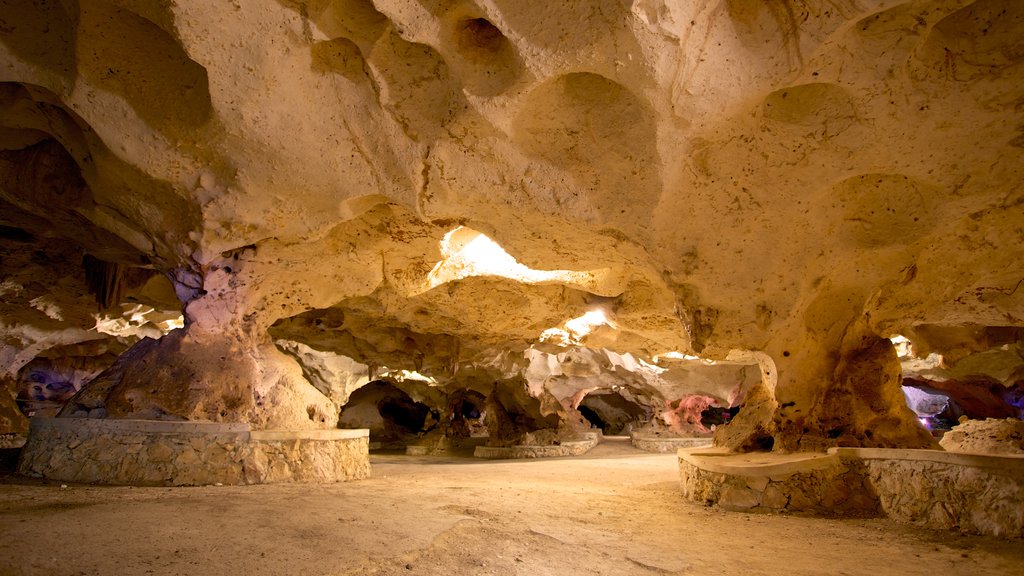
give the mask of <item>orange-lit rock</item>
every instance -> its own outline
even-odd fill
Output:
[[[810,3],[620,1],[520,3],[508,1],[416,2],[405,0],[196,2],[55,1],[7,4],[0,35],[0,379],[12,387],[21,368],[48,349],[100,338],[91,308],[130,304],[132,269],[171,280],[185,324],[158,342],[142,340],[144,330],[111,337],[132,348],[75,399],[64,415],[103,407],[107,417],[207,420],[299,429],[335,426],[340,405],[307,380],[299,363],[272,344],[279,338],[340,355],[367,369],[344,379],[369,382],[377,367],[422,372],[448,394],[464,389],[538,405],[531,419],[546,429],[571,427],[585,389],[623,386],[647,408],[700,392],[726,398],[743,386],[748,409],[715,437],[735,449],[820,450],[833,445],[922,447],[932,442],[902,401],[899,363],[887,339],[898,334],[965,356],[978,346],[939,339],[935,328],[994,327],[1024,327],[1022,272],[1024,221],[1024,146],[1018,112],[1024,97],[1024,5],[993,0],[836,2],[819,10]],[[706,377],[716,390],[687,389],[641,365],[669,352],[755,367],[763,381]],[[484,234],[531,277],[471,263],[457,248]],[[532,353],[578,355],[581,362],[547,359],[544,379],[527,378]],[[0,432],[26,429],[6,396],[0,393]],[[598,309],[607,321],[584,329],[570,322]],[[109,264],[98,277],[82,270],[85,255]]]

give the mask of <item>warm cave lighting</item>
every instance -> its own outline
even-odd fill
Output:
[[[428,287],[432,288],[453,281],[476,276],[497,276],[529,284],[546,283],[563,283],[587,285],[595,282],[597,273],[593,272],[580,272],[568,270],[534,270],[520,263],[489,237],[475,230],[460,225],[446,234],[439,245],[443,259],[435,265],[428,276]]]
[[[923,358],[919,357],[915,352],[912,342],[907,338],[898,334],[889,338],[896,349],[897,355],[900,360],[905,372],[908,370],[927,370],[941,367],[943,363],[943,359],[942,355],[935,353],[930,353],[927,357]]]
[[[678,351],[671,351],[656,355],[652,359],[656,363],[663,359],[676,360],[684,360],[691,361],[700,359],[699,356],[685,354]]]
[[[582,344],[583,339],[599,326],[608,326],[614,329],[618,328],[607,318],[602,310],[591,310],[578,317],[566,321],[562,327],[554,327],[543,331],[539,338],[541,342],[553,343],[562,346],[573,346]]]
[[[663,360],[681,360],[690,362],[699,361],[706,365],[712,365],[717,364],[715,360],[703,358],[699,356],[687,354],[677,351],[671,351],[655,355],[652,359],[655,364],[659,363]]]
[[[423,382],[429,385],[434,385],[438,382],[432,377],[424,375],[416,371],[403,370],[389,371],[383,374],[382,376],[394,378],[396,381],[401,382],[408,380]]]
[[[587,312],[581,316],[570,320],[565,323],[565,327],[570,333],[575,335],[580,338],[586,336],[599,326],[606,325],[611,325],[603,311],[599,310],[593,310]]]
[[[911,347],[911,343],[909,339],[901,335],[897,334],[889,339],[895,347],[899,357],[912,356],[913,352]]]
[[[122,304],[122,316],[92,314],[96,323],[93,329],[101,333],[119,337],[149,337],[158,339],[172,330],[184,327],[184,317],[178,312],[160,311],[148,306],[140,304]]]

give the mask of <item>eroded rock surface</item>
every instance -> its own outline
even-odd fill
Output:
[[[1024,454],[1024,422],[1018,419],[988,419],[984,420],[969,420],[960,424],[945,434],[940,443],[945,450],[953,452],[963,452],[989,454]]]
[[[96,309],[126,312],[136,276],[169,280],[178,302],[150,308],[182,312],[181,328],[159,316],[160,331],[114,337],[129,349],[67,404],[63,415],[204,420],[296,429],[334,427],[345,398],[384,368],[418,373],[438,384],[427,404],[449,428],[452,394],[467,389],[485,397],[495,442],[562,437],[589,426],[578,409],[589,393],[616,393],[657,424],[685,431],[684,398],[703,394],[721,406],[744,405],[732,424],[716,429],[716,443],[735,449],[818,450],[834,445],[925,447],[933,442],[902,398],[900,363],[889,338],[900,334],[961,364],[997,345],[1018,349],[1023,323],[1024,144],[1018,112],[1024,97],[1024,4],[991,0],[852,1],[564,2],[361,0],[257,0],[241,2],[54,1],[5,3],[0,30],[0,363],[0,432],[27,429],[13,401],[19,371],[46,351],[98,339]],[[999,378],[1020,380],[1023,359],[1004,354]],[[723,364],[697,369],[674,368],[668,354]],[[343,366],[323,362],[320,352],[344,356]],[[985,347],[964,326],[988,335]]]

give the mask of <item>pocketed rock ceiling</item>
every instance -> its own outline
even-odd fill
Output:
[[[731,403],[746,373],[687,387],[683,378],[637,376],[669,351],[761,374],[742,392],[746,405],[733,424],[719,428],[715,442],[735,448],[819,449],[827,445],[928,446],[932,441],[903,402],[898,357],[888,338],[902,333],[934,353],[973,346],[943,335],[1000,329],[1005,345],[1019,351],[1024,313],[1024,3],[995,0],[590,0],[586,1],[444,0],[3,0],[0,4],[0,203],[2,376],[10,386],[25,365],[48,350],[99,338],[82,256],[170,278],[178,299],[136,298],[161,312],[183,308],[186,326],[159,340],[143,340],[85,388],[72,405],[111,417],[156,417],[248,422],[268,429],[334,426],[339,400],[312,384],[295,346],[342,357],[347,364],[420,371],[445,386],[490,390],[496,381],[538,401],[542,414],[571,412],[589,387],[625,386],[652,407],[700,393]],[[482,233],[521,266],[547,275],[506,274],[470,261],[465,250]],[[599,309],[608,322],[575,332],[565,323]],[[565,377],[580,363],[616,378]],[[24,429],[24,420],[6,409],[7,430]],[[539,340],[552,327],[568,338]]]

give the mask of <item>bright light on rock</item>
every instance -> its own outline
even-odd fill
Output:
[[[904,377],[912,377],[943,368],[944,360],[942,355],[935,353],[931,353],[922,358],[917,355],[910,340],[902,335],[897,335],[890,338],[896,349]],[[928,377],[935,380],[943,381],[948,378],[940,374],[929,374]]]
[[[603,325],[611,325],[603,311],[597,310],[587,312],[581,316],[570,320],[565,323],[565,327],[571,334],[575,334],[578,338],[585,336],[591,332],[597,327]]]
[[[608,326],[614,329],[618,329],[607,317],[602,310],[591,310],[578,317],[566,321],[562,327],[553,327],[542,332],[539,338],[541,342],[553,343],[560,346],[572,346],[581,345],[584,339],[599,326]]]
[[[946,394],[928,392],[919,388],[911,386],[901,386],[908,407],[919,417],[923,419],[936,416],[946,410],[949,402],[949,398]]]
[[[671,360],[689,362],[700,362],[706,365],[712,365],[717,364],[715,360],[699,357],[701,356],[687,354],[676,351],[671,351],[654,356],[652,360],[657,364],[664,360]]]
[[[699,356],[691,355],[676,351],[670,351],[665,353],[660,354],[653,356],[653,361],[657,363],[664,359],[671,360],[681,360],[692,361],[701,359]]]
[[[29,302],[31,306],[43,313],[48,317],[54,320],[61,321],[63,320],[62,311],[60,307],[47,296],[41,296],[33,299]]]
[[[556,345],[566,347],[571,346],[576,344],[568,332],[559,328],[550,328],[543,331],[539,337],[540,342],[556,344]]]
[[[184,327],[184,317],[178,312],[158,311],[151,307],[140,304],[132,305],[122,304],[122,315],[118,317],[113,317],[108,314],[93,314],[96,323],[94,329],[98,332],[118,337],[144,337],[159,338],[172,330]]]
[[[393,378],[395,380],[400,382],[408,380],[418,381],[433,385],[437,383],[436,379],[422,374],[416,371],[403,370],[387,371],[381,376]]]
[[[896,349],[898,357],[902,358],[907,357],[913,357],[914,355],[911,341],[907,338],[901,335],[896,335],[888,339],[893,343],[893,344]]]
[[[548,283],[565,283],[585,286],[595,284],[602,272],[559,270],[534,270],[520,263],[489,237],[475,230],[463,226],[459,226],[446,234],[439,245],[444,259],[437,263],[428,276],[428,289],[453,281],[476,276],[498,276],[529,284]]]

